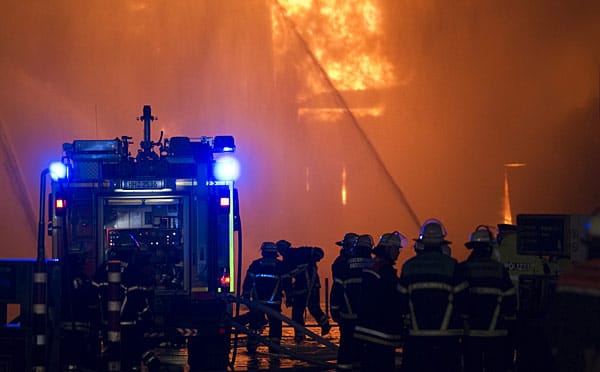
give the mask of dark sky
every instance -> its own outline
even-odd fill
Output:
[[[166,137],[234,134],[243,171],[239,182],[246,262],[257,256],[260,242],[285,238],[297,245],[317,245],[326,249],[325,273],[339,250],[332,244],[348,231],[378,235],[396,229],[413,239],[418,233],[418,222],[436,216],[446,224],[456,257],[465,258],[464,242],[475,225],[502,223],[504,163],[523,162],[528,166],[509,170],[513,213],[545,213],[586,214],[600,204],[600,178],[596,173],[600,159],[599,85],[600,79],[600,3],[596,1],[480,1],[314,0],[305,8],[292,1],[244,0],[143,1],[5,0],[0,5],[0,139],[2,159],[0,230],[4,239],[0,254],[6,257],[35,256],[40,170],[60,157],[62,143],[85,138],[112,138],[130,134],[138,144],[143,128],[135,119],[144,104],[151,104],[159,120],[153,127],[154,140],[163,129]],[[345,181],[347,197],[345,205],[340,194]],[[413,253],[409,248],[401,254],[402,261]]]

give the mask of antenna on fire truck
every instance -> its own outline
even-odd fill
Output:
[[[144,122],[144,140],[139,144],[143,150],[139,150],[138,155],[138,159],[142,158],[149,159],[153,159],[157,158],[157,154],[152,151],[153,146],[157,144],[151,141],[151,122],[159,119],[151,114],[151,105],[143,105],[143,115],[136,119]],[[162,140],[162,133],[161,138]]]

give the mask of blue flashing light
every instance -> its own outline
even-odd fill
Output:
[[[222,181],[232,181],[236,180],[239,176],[240,172],[240,167],[239,163],[235,157],[231,156],[222,156],[217,158],[215,163],[214,170],[214,175],[217,180]]]
[[[67,169],[66,165],[61,162],[53,162],[49,167],[50,174],[51,178],[55,181],[66,178],[67,174]]]

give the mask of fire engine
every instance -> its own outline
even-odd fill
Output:
[[[225,370],[228,363],[230,345],[232,306],[226,298],[234,292],[239,279],[234,259],[241,257],[241,227],[235,181],[239,172],[239,164],[233,156],[235,145],[233,136],[163,138],[163,132],[157,142],[151,140],[151,124],[155,119],[149,106],[144,106],[139,121],[143,122],[144,138],[135,157],[130,154],[131,136],[107,140],[78,140],[64,144],[62,160],[51,165],[42,175],[40,197],[40,230],[37,260],[0,260],[0,314],[7,322],[0,332],[0,369],[48,371],[79,370],[126,370],[125,360],[132,359],[139,365],[153,345],[181,342],[187,349],[189,370]],[[44,235],[51,235],[52,257],[44,257]],[[50,175],[50,193],[46,195],[44,178]],[[18,314],[13,320],[9,314],[16,306]]]

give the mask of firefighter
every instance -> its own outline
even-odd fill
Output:
[[[447,233],[441,221],[431,218],[422,225],[417,243],[423,247],[422,252],[406,261],[402,267],[398,289],[401,295],[402,313],[408,313],[410,317],[410,329],[403,351],[403,370],[408,371],[430,372],[445,371],[454,372],[460,370],[461,363],[459,342],[462,331],[460,315],[464,306],[464,299],[467,282],[456,269],[458,264],[456,260],[442,252],[443,245],[452,243],[445,239]]]
[[[360,363],[360,349],[354,337],[354,332],[358,311],[362,278],[362,270],[371,266],[371,253],[373,246],[373,240],[370,234],[360,235],[356,240],[352,236],[353,246],[348,248],[348,258],[344,267],[339,270],[337,276],[334,276],[334,281],[331,292],[330,299],[332,317],[339,325],[340,336],[337,363],[337,370],[351,370]]]
[[[282,261],[278,259],[278,252],[275,243],[271,242],[263,242],[261,245],[261,252],[262,258],[253,261],[246,272],[246,276],[243,283],[243,289],[242,296],[249,300],[258,302],[280,313],[282,309],[281,305],[283,296],[288,296],[291,286],[291,280],[289,276],[285,271]],[[267,314],[269,329],[269,339],[272,344],[280,345],[282,333],[282,319],[269,314]],[[265,313],[251,308],[250,313],[250,330],[259,331],[264,325]],[[256,339],[249,335],[248,346],[248,353],[255,353],[257,345]],[[269,352],[278,352],[273,347],[269,347]]]
[[[347,261],[350,256],[350,252],[352,248],[355,244],[359,236],[358,234],[351,232],[345,234],[342,240],[335,243],[336,245],[341,246],[340,252],[338,257],[334,261],[331,268],[332,270],[332,275],[334,282],[336,277],[338,277],[340,272],[345,271],[347,267]]]
[[[600,208],[592,213],[586,224],[586,228],[582,241],[588,249],[588,259],[574,264],[559,276],[557,288],[553,304],[546,320],[546,326],[550,342],[553,349],[555,372],[577,372],[600,371],[600,245]]]
[[[378,371],[387,372],[395,369],[395,349],[401,346],[402,336],[402,318],[400,312],[400,296],[396,289],[398,284],[397,272],[394,266],[399,255],[401,249],[407,245],[407,239],[400,233],[396,231],[383,234],[373,252],[374,257],[371,264],[362,271],[360,293],[359,306],[354,335],[358,343],[362,344],[361,365],[361,371]]]
[[[492,257],[494,246],[494,237],[489,227],[480,224],[470,236],[470,241],[464,245],[473,251],[465,261],[459,264],[458,268],[466,278],[469,284],[463,316],[465,320],[464,343],[464,362],[465,372],[492,372],[496,371],[501,372],[512,368],[506,364],[506,351],[510,349],[508,334],[516,318],[517,297],[515,288],[504,265]]]
[[[127,371],[132,370],[139,370],[142,361],[150,372],[160,370],[160,361],[151,350],[151,346],[144,340],[144,332],[151,323],[153,319],[150,303],[150,296],[153,292],[154,276],[149,270],[150,266],[148,262],[149,258],[140,252],[141,245],[132,235],[128,236],[134,244],[126,243],[108,250],[106,254],[107,259],[98,269],[93,279],[100,290],[100,296],[105,310],[105,314],[109,314],[110,306],[106,290],[109,285],[107,266],[110,261],[119,261],[121,268],[121,303],[119,319],[121,335],[120,340],[123,351],[120,356],[122,369]]]
[[[331,326],[328,318],[321,308],[320,299],[320,289],[321,287],[317,264],[324,256],[323,250],[319,247],[311,247],[305,246],[292,248],[291,243],[285,240],[279,240],[276,244],[278,250],[282,257],[287,271],[293,279],[291,292],[292,296],[286,298],[286,306],[292,306],[292,319],[301,325],[305,325],[304,315],[307,308],[309,312],[317,322],[321,329],[321,335],[323,336],[329,333]],[[304,334],[295,330],[295,342],[301,342],[304,340]]]

